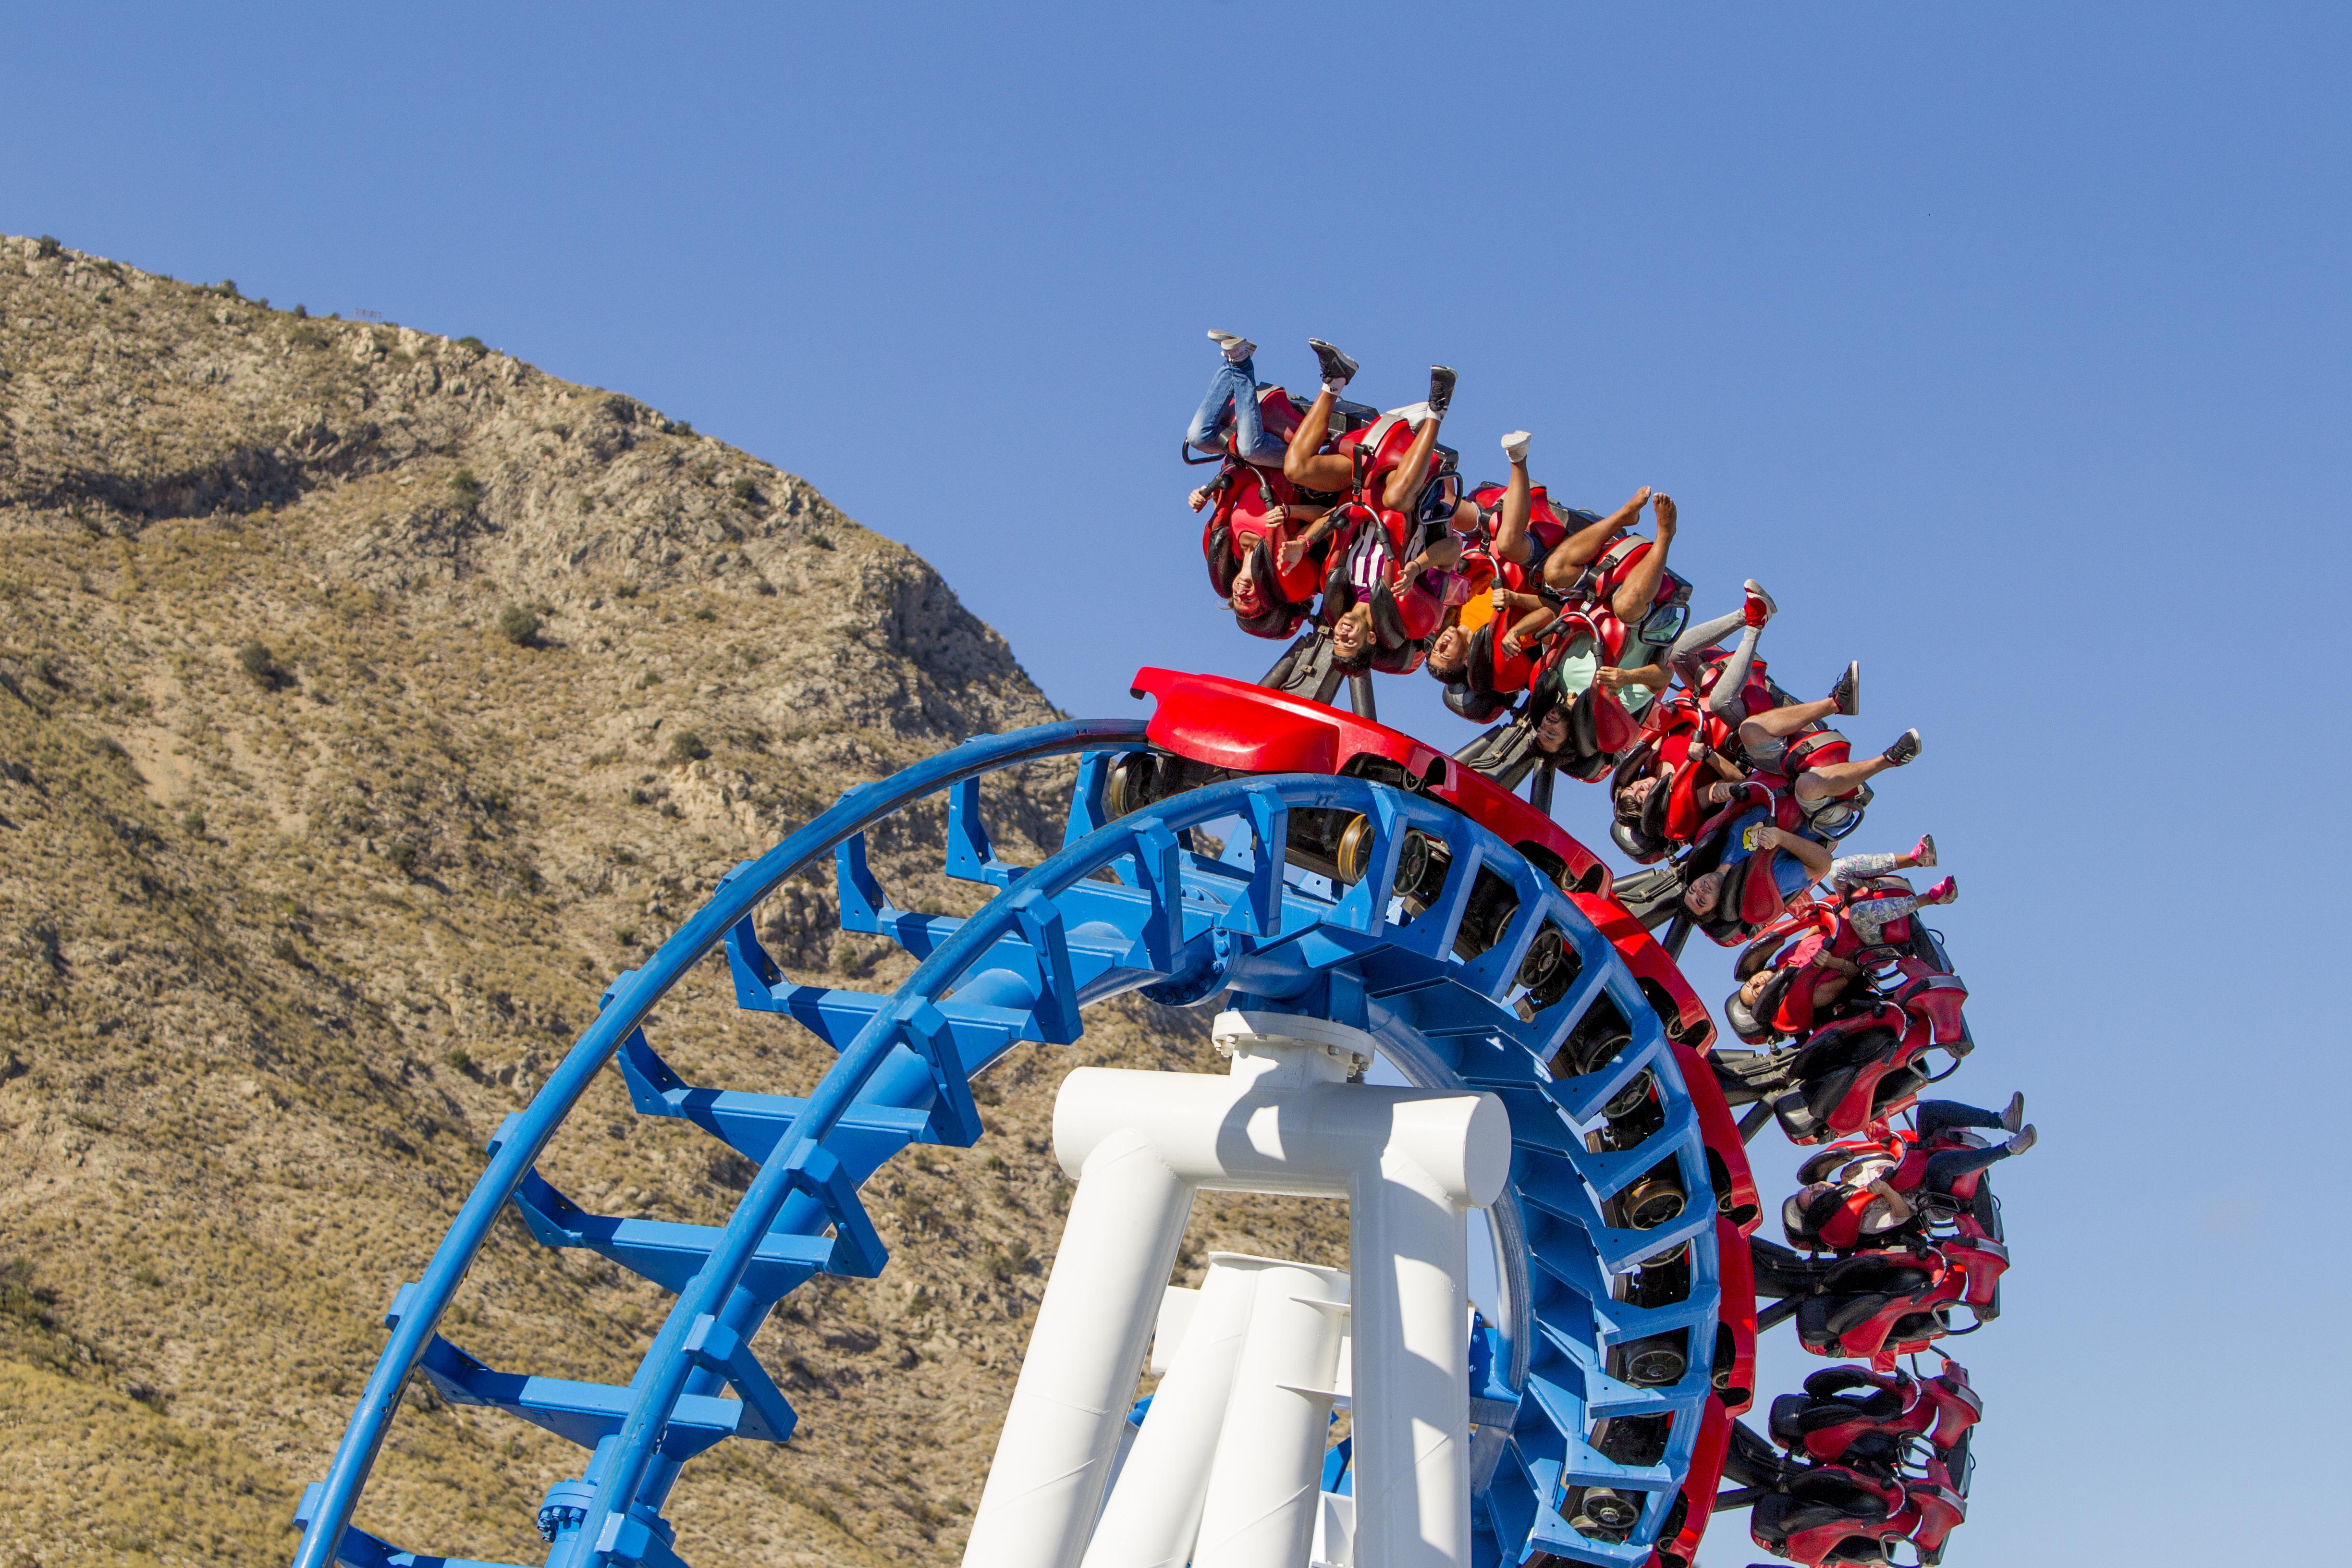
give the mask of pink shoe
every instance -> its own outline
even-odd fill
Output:
[[[1934,905],[1953,903],[1957,898],[1957,879],[1948,876],[1930,887],[1922,896],[1924,903]]]
[[[1937,864],[1936,847],[1931,834],[1925,834],[1910,854],[1916,868],[1932,868]]]
[[[1744,610],[1745,626],[1761,628],[1777,610],[1777,605],[1757,582],[1751,579],[1743,584],[1747,596]]]

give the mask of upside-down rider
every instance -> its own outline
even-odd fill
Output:
[[[1539,629],[1551,639],[1526,675],[1527,701],[1509,721],[1488,731],[1454,753],[1465,765],[1512,789],[1541,763],[1575,757],[1580,769],[1601,767],[1634,736],[1634,719],[1672,685],[1671,651],[1685,645],[1670,634],[1682,611],[1659,603],[1667,582],[1666,557],[1678,526],[1678,509],[1671,496],[1643,488],[1604,523],[1617,535],[1648,506],[1655,515],[1655,541],[1621,538],[1602,552],[1611,564],[1556,572],[1555,567],[1591,542],[1581,535],[1557,547],[1545,558],[1544,603],[1559,602],[1558,618]],[[1449,689],[1449,707],[1475,721],[1492,718],[1508,704],[1486,696],[1473,670],[1491,686],[1517,670],[1504,659],[1473,667],[1467,641],[1462,648],[1462,694]],[[1677,605],[1685,588],[1677,579],[1669,597]]]
[[[1706,829],[1698,849],[1717,862],[1685,881],[1677,907],[1721,946],[1752,938],[1813,881],[1890,875],[1908,858],[1878,855],[1835,858],[1813,835],[1821,830],[1807,821],[1801,831],[1775,818],[1801,819],[1803,796],[1791,787],[1786,794],[1761,779],[1751,779],[1742,789],[1751,805],[1727,824]],[[1912,895],[1907,883],[1871,904],[1879,921],[1891,921],[1921,903],[1948,903],[1957,897],[1956,882],[1948,877],[1921,895]],[[1859,770],[1864,780],[1887,767],[1902,765],[1917,754],[1915,731],[1908,756],[1895,756],[1895,749],[1864,763],[1836,765]],[[1744,882],[1760,865],[1770,877],[1774,893],[1759,916]],[[1673,910],[1642,899],[1648,907],[1636,911],[1653,925]],[[1933,864],[1933,838],[1924,838],[1912,855],[1926,854],[1924,864]],[[1675,869],[1685,876],[1693,868],[1686,862]]]
[[[1333,563],[1324,584],[1322,620],[1329,634],[1331,665],[1350,676],[1376,669],[1400,674],[1414,668],[1446,616],[1467,594],[1456,574],[1461,544],[1424,502],[1434,475],[1437,437],[1457,376],[1447,367],[1433,366],[1427,402],[1391,411],[1367,426],[1328,439],[1331,409],[1360,365],[1329,342],[1309,339],[1322,369],[1322,388],[1294,432],[1284,458],[1284,479],[1303,491],[1339,493],[1345,499],[1281,544],[1276,565],[1288,571],[1324,547]],[[1437,497],[1449,516],[1454,503]]]
[[[1877,1124],[1866,1137],[1831,1147],[1805,1162],[1798,1175],[1805,1184],[1783,1205],[1783,1226],[1792,1245],[1814,1251],[1849,1252],[1891,1244],[1916,1226],[1922,1193],[1945,1196],[1968,1176],[2034,1147],[2039,1133],[2023,1120],[2024,1096],[2020,1092],[2000,1110],[1989,1110],[1950,1100],[1923,1100],[1915,1105],[1916,1131],[1900,1131]],[[1994,1142],[1976,1138],[1970,1129],[1998,1130],[2009,1135]]]
[[[1409,530],[1402,521],[1414,516],[1432,474],[1438,434],[1457,379],[1450,367],[1432,366],[1427,402],[1391,411],[1369,426],[1328,437],[1333,405],[1360,368],[1359,363],[1325,341],[1309,339],[1322,369],[1321,388],[1290,438],[1282,464],[1285,479],[1301,490],[1345,497],[1349,503],[1315,521],[1304,533],[1283,546],[1286,565],[1305,554],[1318,539],[1341,526],[1364,521],[1361,512],[1384,513],[1400,552],[1409,546]]]
[[[1948,876],[1919,894],[1899,872],[1937,865],[1933,835],[1924,836],[1911,851],[1897,855],[1874,854],[1836,857],[1808,838],[1771,826],[1758,826],[1753,836],[1757,847],[1784,849],[1803,869],[1828,883],[1828,896],[1791,912],[1786,921],[1801,924],[1768,928],[1739,963],[1745,978],[1725,1008],[1738,1034],[1802,1037],[1894,944],[1887,929],[1919,909],[1956,901],[1957,880]]]
[[[1300,491],[1285,479],[1280,468],[1296,410],[1285,394],[1255,381],[1253,342],[1213,329],[1224,362],[1186,434],[1187,447],[1226,458],[1217,479],[1190,493],[1192,510],[1212,510],[1201,540],[1212,583],[1244,632],[1265,637],[1287,637],[1308,617],[1319,589],[1324,564],[1320,550],[1306,559],[1283,560],[1281,547],[1328,511],[1338,496]],[[1269,425],[1269,408],[1280,425]]]

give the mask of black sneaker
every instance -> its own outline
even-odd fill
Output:
[[[1829,695],[1838,715],[1850,717],[1858,714],[1859,694],[1859,660],[1850,663],[1848,668],[1833,686]]]
[[[1895,766],[1905,765],[1920,756],[1922,748],[1919,731],[1915,728],[1907,731],[1882,752],[1885,760]]]
[[[1325,383],[1344,383],[1351,379],[1360,368],[1358,362],[1331,344],[1321,340],[1309,338],[1309,344],[1318,360]]]
[[[1449,367],[1432,366],[1428,404],[1432,416],[1442,418],[1445,413],[1456,381],[1456,373]]]

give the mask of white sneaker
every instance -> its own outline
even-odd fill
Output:
[[[1529,432],[1522,430],[1510,433],[1501,437],[1501,446],[1508,460],[1516,465],[1524,462],[1528,454],[1531,437]]]
[[[1212,329],[1207,335],[1220,345],[1224,358],[1230,363],[1238,364],[1253,356],[1257,346],[1250,341],[1234,334]]]
[[[2020,1131],[2023,1126],[2024,1097],[2021,1091],[2013,1094],[2012,1099],[2002,1113],[2001,1125],[2005,1131],[2014,1133]]]
[[[2029,1123],[2007,1141],[2005,1146],[2011,1155],[2021,1154],[2032,1149],[2039,1140],[2036,1129]]]

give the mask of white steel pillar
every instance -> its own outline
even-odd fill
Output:
[[[1012,1400],[962,1562],[973,1568],[1076,1568],[1097,1512],[1165,1282],[1172,1270],[1196,1185],[1173,1173],[1139,1132],[1114,1132],[1088,1150]]]
[[[1206,1500],[1192,1556],[1193,1568],[1302,1568],[1310,1546],[1320,1492],[1320,1473],[1347,1313],[1348,1275],[1299,1264],[1265,1263],[1255,1272],[1255,1299],[1208,1483]]]
[[[1225,1013],[1216,1022],[1217,1043],[1234,1058],[1229,1077],[1079,1068],[1064,1080],[1054,1117],[1057,1158],[1080,1183],[963,1561],[973,1568],[1076,1568],[1087,1543],[1192,1193],[1200,1187],[1350,1200],[1359,1568],[1468,1568],[1465,1209],[1493,1203],[1507,1176],[1512,1149],[1507,1114],[1496,1096],[1367,1086],[1345,1080],[1373,1052],[1370,1037],[1343,1025],[1285,1015]],[[1202,1518],[1215,1512],[1227,1422]],[[1174,1528],[1162,1519],[1154,1540],[1164,1543]]]
[[[1468,1457],[1467,1214],[1444,1182],[1412,1161],[1391,1156],[1360,1173],[1350,1205],[1350,1249],[1353,1280],[1353,1441],[1355,1568],[1467,1568],[1471,1527]]]
[[[1086,1552],[1083,1568],[1182,1568],[1192,1555],[1238,1361],[1250,1322],[1260,1259],[1213,1253],[1189,1323],[1160,1382]]]

